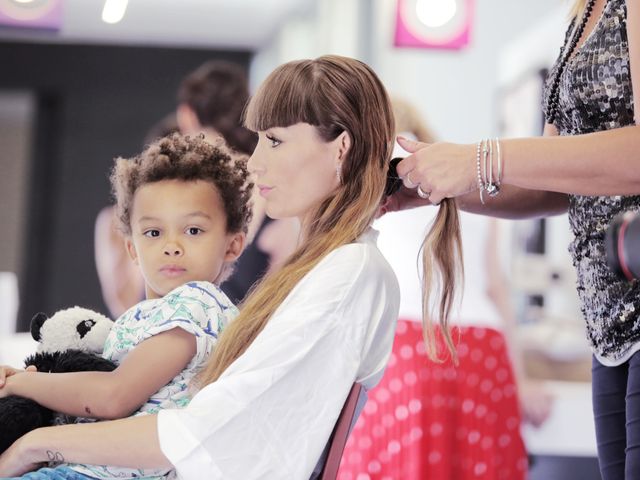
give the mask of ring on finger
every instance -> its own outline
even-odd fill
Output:
[[[424,199],[428,199],[430,196],[430,192],[425,192],[422,190],[420,185],[418,185],[417,190],[417,194],[420,198]]]
[[[405,178],[406,180],[407,187],[412,189],[413,188],[417,187],[419,184],[420,183],[415,183],[411,180],[410,175],[410,173],[408,173]]]

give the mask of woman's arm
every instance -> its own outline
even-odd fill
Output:
[[[50,409],[70,415],[105,419],[120,418],[132,413],[150,397],[186,367],[196,353],[196,341],[194,335],[179,328],[174,328],[143,341],[128,354],[115,371],[109,372],[41,373],[18,374],[7,377],[5,386],[0,391],[0,396],[17,395],[31,399]]]
[[[485,198],[485,204],[481,204],[478,191],[466,194],[456,198],[456,205],[463,211],[500,218],[511,219],[519,219],[545,217],[566,213],[568,206],[568,196],[562,193],[524,189],[510,185],[504,185],[499,196],[492,198]]]
[[[523,189],[509,185],[502,185],[500,196],[492,198],[485,198],[485,205],[480,202],[478,191],[467,193],[456,198],[457,207],[466,212],[507,219],[518,219],[544,217],[566,213],[568,206],[568,199],[567,194]],[[433,205],[429,199],[422,199],[416,195],[415,189],[409,189],[403,186],[395,195],[386,198],[379,210],[379,216],[391,212]]]
[[[628,127],[582,135],[544,138],[511,139],[502,141],[504,172],[504,183],[530,189],[545,190],[582,195],[633,195],[640,194],[640,126],[630,126]]]
[[[545,217],[566,213],[568,206],[568,196],[563,193],[541,190],[535,190],[504,184],[499,195],[495,197],[484,196],[484,205],[480,199],[479,192],[475,190],[468,194],[457,197],[456,202],[459,208],[465,211],[502,218],[515,219]],[[558,137],[558,132],[554,125],[545,124],[542,137]]]
[[[531,190],[537,190],[584,195],[623,195],[640,194],[640,125],[576,136],[512,139],[501,140],[503,164],[503,184]],[[429,145],[399,139],[399,143],[406,149],[415,153],[402,161],[397,168],[399,174],[404,177],[406,185],[410,187],[410,183],[420,183],[422,190],[431,193],[430,201],[437,204],[444,198],[458,197],[462,195],[477,192],[476,146],[441,143]]]
[[[42,428],[32,431],[18,440],[4,453],[0,456],[0,478],[17,476],[39,467],[41,463],[52,460],[61,462],[108,465],[136,468],[171,468],[171,464],[161,451],[157,432],[157,415],[144,415],[120,420]]]

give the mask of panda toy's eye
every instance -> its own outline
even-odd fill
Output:
[[[79,323],[76,328],[77,331],[80,336],[80,338],[84,338],[84,337],[92,328],[96,323],[96,321],[89,319]]]

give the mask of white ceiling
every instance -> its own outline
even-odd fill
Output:
[[[283,22],[296,13],[303,12],[312,7],[314,0],[130,0],[126,13],[122,21],[116,24],[103,23],[101,17],[104,0],[64,0],[64,16],[62,30],[56,33],[0,28],[0,39],[17,39],[55,42],[150,45],[244,49],[254,50],[264,45]]]

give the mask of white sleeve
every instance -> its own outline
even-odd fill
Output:
[[[241,479],[308,479],[329,437],[352,383],[363,378],[380,378],[390,352],[399,298],[395,278],[375,247],[351,243],[332,252],[299,283],[275,313],[265,328],[243,355],[234,362],[217,381],[201,390],[185,410],[163,410],[159,415],[158,430],[162,451],[176,467],[180,479],[208,478]],[[385,345],[376,344],[383,337]]]

